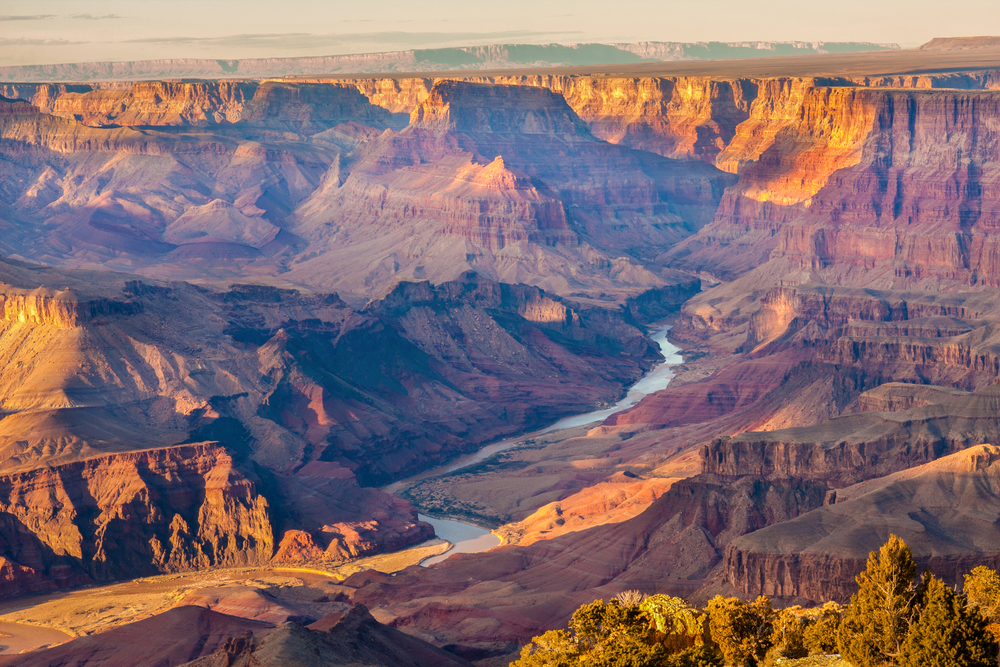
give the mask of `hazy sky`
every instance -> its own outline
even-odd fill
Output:
[[[0,13],[0,65],[162,58],[232,58],[322,55],[506,42],[545,43],[549,42],[795,40],[892,42],[911,47],[938,36],[1000,35],[1000,0],[381,0],[1,0]]]

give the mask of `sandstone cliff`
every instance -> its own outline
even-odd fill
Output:
[[[726,550],[724,566],[727,578],[743,594],[814,600],[838,599],[845,602],[856,589],[854,578],[864,567],[869,552],[877,549],[892,532],[908,543],[920,568],[927,567],[953,585],[960,585],[963,576],[978,564],[996,568],[1000,562],[1000,547],[994,521],[997,503],[997,463],[1000,453],[995,446],[981,445],[887,477],[859,484],[837,492],[836,502],[785,523],[766,528],[733,541]]]
[[[695,163],[684,166],[597,141],[560,96],[536,87],[442,81],[411,115],[409,127],[368,142],[355,153],[342,186],[320,189],[295,212],[293,230],[321,250],[318,257],[307,256],[291,269],[290,276],[338,290],[357,290],[356,284],[377,285],[394,278],[450,279],[457,269],[484,272],[506,282],[527,282],[565,293],[602,291],[607,295],[669,285],[679,279],[655,264],[657,249],[690,233],[710,215],[714,200],[728,179],[711,168]],[[379,254],[360,266],[357,252],[378,246]],[[410,249],[414,238],[422,238],[425,251],[416,255]],[[341,269],[333,276],[327,266],[333,258]]]
[[[227,126],[234,125],[282,130],[311,135],[345,123],[354,122],[384,129],[393,122],[389,113],[371,104],[354,88],[327,84],[299,83],[291,84],[278,81],[233,81],[205,82],[163,81],[159,82],[140,82],[113,87],[72,86],[49,84],[0,87],[0,93],[28,101],[45,114],[77,121],[89,127],[112,127]]]
[[[214,132],[180,136],[108,128],[98,132],[12,106],[4,136],[15,142],[57,151],[65,157],[16,176],[32,184],[15,199],[27,216],[58,220],[70,247],[53,241],[36,258],[51,262],[82,254],[123,249],[153,273],[193,272],[219,256],[235,260],[244,271],[275,272],[274,252],[289,256],[296,239],[278,232],[289,215],[313,247],[300,254],[289,278],[371,296],[373,286],[394,277],[438,277],[429,264],[474,268],[508,281],[556,270],[545,285],[571,294],[584,273],[569,266],[605,269],[631,286],[656,286],[662,262],[731,277],[773,257],[788,260],[782,271],[819,271],[833,281],[856,281],[869,268],[867,281],[885,287],[944,280],[990,285],[994,252],[988,226],[994,197],[988,171],[978,176],[996,150],[988,136],[962,140],[991,116],[992,84],[987,74],[926,74],[926,81],[843,76],[766,78],[508,76],[468,77],[469,82],[383,79],[194,83],[138,83],[81,90],[70,86],[11,87],[7,92],[32,99],[39,108],[93,125],[203,125]],[[408,220],[443,219],[445,234],[467,237],[470,247],[440,239],[431,253],[442,262],[399,262],[413,253],[392,242],[379,257],[364,256],[376,269],[333,282],[318,269],[330,231],[315,228],[342,214],[351,224],[368,223],[377,210]],[[64,162],[93,151],[157,157],[173,176],[157,204],[127,194],[140,189],[121,164],[92,179]],[[264,219],[275,236],[248,243],[198,211],[213,200],[224,201],[256,224]],[[648,151],[676,158],[698,158],[740,176],[740,183],[715,205],[728,181],[710,170],[649,159]],[[224,183],[230,191],[200,200],[179,184],[193,167],[199,179]],[[205,236],[165,234],[163,230],[185,212],[209,231]],[[387,112],[415,111],[407,132],[378,138],[384,129],[401,125]],[[952,196],[945,171],[918,169],[928,158],[953,171],[959,185]],[[542,251],[552,245],[585,246],[567,258]],[[309,147],[289,148],[287,132],[313,136]],[[540,145],[554,137],[573,138],[568,151]],[[639,149],[644,153],[613,152],[595,138]],[[476,174],[503,157],[502,175]],[[715,222],[671,251],[673,245],[714,217]],[[628,241],[607,233],[609,223],[628,233]],[[949,104],[963,109],[952,122],[945,119]],[[360,146],[365,152],[347,160],[339,153]],[[129,173],[154,169],[144,157]],[[496,252],[526,240],[525,250]],[[137,216],[143,223],[130,229],[122,221]],[[589,288],[611,294],[609,281]],[[943,91],[935,86],[957,86],[977,90]],[[956,160],[959,153],[972,160],[966,168]],[[372,242],[355,234],[357,249]],[[948,147],[931,159],[930,147]],[[541,149],[549,165],[531,155]],[[933,90],[887,90],[876,86]]]
[[[671,288],[686,279],[665,269],[657,258],[662,248],[689,234],[710,218],[722,190],[731,179],[697,162],[683,165],[611,146],[594,137],[561,96],[539,87],[441,82],[421,101],[405,131],[388,111],[369,102],[360,90],[392,107],[391,94],[410,95],[428,81],[418,80],[413,86],[375,81],[315,83],[301,82],[142,83],[83,91],[49,86],[9,91],[32,99],[36,106],[6,101],[0,131],[9,154],[30,154],[32,159],[7,165],[11,182],[24,183],[8,202],[15,213],[3,249],[39,261],[75,265],[97,262],[158,276],[227,279],[245,272],[341,291],[357,303],[382,294],[399,279],[451,280],[469,268],[509,282],[530,282],[559,292],[622,302],[651,288]],[[178,124],[191,128],[183,133],[167,129]],[[425,239],[415,253],[412,238]]]
[[[457,642],[493,648],[506,642],[524,642],[541,627],[550,628],[564,624],[580,604],[630,589],[691,597],[721,560],[722,549],[735,537],[822,506],[826,486],[801,480],[762,481],[750,478],[736,484],[705,475],[676,483],[640,515],[620,523],[582,530],[525,546],[500,547],[485,554],[455,556],[430,568],[413,567],[390,576],[369,572],[354,574],[343,582],[344,590],[352,595],[352,600],[375,608],[396,627],[418,631],[442,643]]]
[[[993,283],[992,220],[998,196],[991,176],[982,167],[995,159],[999,147],[990,135],[981,137],[970,128],[982,126],[1000,99],[994,92],[908,92],[849,88],[809,88],[803,95],[792,122],[785,121],[758,158],[740,171],[740,184],[728,192],[714,221],[691,246],[696,256],[717,257],[719,242],[744,244],[743,262],[751,251],[755,260],[786,257],[802,269],[817,271],[835,281],[866,280],[870,284],[900,287],[937,277],[972,285]],[[722,272],[746,270],[736,257],[721,266]],[[868,276],[850,272],[851,266],[867,270]],[[950,115],[947,108],[961,109]]]
[[[2,548],[6,577],[4,597],[91,582],[210,567],[262,564],[271,558],[275,542],[268,503],[259,493],[257,479],[234,469],[232,457],[216,444],[207,443],[104,456],[0,477]]]

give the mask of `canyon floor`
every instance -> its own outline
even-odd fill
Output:
[[[628,590],[679,595],[699,605],[719,593],[790,605],[849,599],[865,557],[893,532],[905,534],[917,561],[956,585],[974,565],[1000,566],[1000,384],[1000,50],[993,39],[936,40],[919,49],[754,59],[447,73],[114,83],[0,83],[0,602],[6,654],[78,638],[16,659],[40,666],[96,656],[160,623],[173,629],[164,666],[321,649],[349,661],[499,665],[533,636],[563,625],[579,605]],[[664,359],[650,327],[666,321],[679,354],[670,384],[595,423],[546,432],[559,419],[612,406]],[[420,568],[419,562],[446,549],[417,511],[486,526],[504,540],[500,547]],[[329,638],[364,632],[380,655],[339,654]],[[515,444],[460,470],[441,470],[489,444]],[[106,667],[136,659],[111,652]]]

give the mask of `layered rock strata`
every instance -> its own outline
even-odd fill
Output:
[[[4,167],[20,190],[7,193],[13,215],[3,246],[8,252],[50,263],[89,265],[94,262],[160,276],[228,279],[246,273],[342,292],[356,304],[385,293],[398,279],[448,281],[469,268],[502,281],[534,283],[559,292],[622,302],[651,288],[662,289],[690,281],[665,269],[657,259],[662,247],[688,235],[709,219],[723,188],[731,179],[701,164],[682,165],[614,147],[595,138],[560,96],[539,88],[441,82],[401,131],[399,121],[351,87],[326,83],[268,81],[250,84],[144,84],[126,88],[56,94],[47,88],[31,96],[39,105],[80,121],[54,116],[20,101],[0,103],[0,132],[7,152],[32,156]]]
[[[628,312],[575,307],[534,287],[495,284],[474,274],[447,284],[402,283],[385,298],[357,312],[338,298],[246,284],[218,292],[182,283],[148,282],[129,275],[66,271],[6,261],[0,263],[4,309],[0,324],[0,462],[9,491],[8,526],[0,569],[12,595],[147,573],[267,562],[343,561],[408,546],[434,536],[410,504],[369,487],[435,465],[493,439],[542,424],[615,398],[657,360],[656,352]],[[200,313],[189,323],[183,313]],[[176,445],[208,441],[214,445]]]
[[[682,165],[597,141],[561,97],[540,88],[443,81],[436,84],[427,99],[413,111],[408,128],[370,141],[356,152],[342,187],[320,189],[295,212],[293,230],[322,251],[318,257],[306,257],[289,272],[292,277],[338,289],[384,281],[387,276],[441,279],[444,268],[458,266],[495,274],[505,282],[531,281],[570,294],[602,289],[606,295],[639,288],[665,287],[680,280],[657,264],[658,249],[689,234],[711,215],[713,203],[729,178],[698,163]],[[352,255],[377,243],[381,252],[393,259],[355,267]],[[424,240],[425,253],[415,255],[409,249],[415,236]],[[343,269],[334,277],[324,268],[333,257]],[[466,238],[466,243],[442,238],[441,234]]]
[[[5,597],[98,581],[211,567],[264,564],[271,558],[275,544],[268,502],[259,494],[259,481],[234,468],[232,458],[218,444],[206,443],[112,455],[7,475],[0,478],[2,550],[8,587],[3,588]]]
[[[837,599],[845,602],[856,589],[854,575],[864,569],[868,553],[877,549],[893,533],[907,541],[920,568],[927,568],[957,587],[972,568],[981,565],[997,568],[1000,563],[1000,536],[996,531],[998,449],[991,445],[980,445],[918,467],[839,490],[832,503],[794,519],[734,540],[726,549],[724,568],[727,578],[744,594],[811,600]]]

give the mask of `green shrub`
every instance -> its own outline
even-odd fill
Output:
[[[997,663],[997,648],[985,630],[985,621],[977,610],[967,608],[964,596],[957,594],[941,579],[930,577],[926,593],[926,603],[917,622],[912,626],[903,645],[899,661],[900,667],[995,667]]]
[[[803,635],[803,643],[808,652],[815,655],[831,654],[837,652],[837,635],[843,611],[840,605],[835,602],[827,602],[816,617],[805,627]]]
[[[773,623],[777,614],[772,609],[770,600],[765,596],[760,596],[752,603],[745,603],[737,598],[727,598],[718,595],[708,603],[711,638],[718,646],[728,663],[748,667],[754,667],[763,660],[772,645]]]

